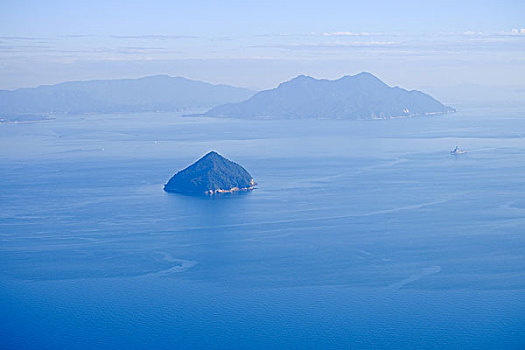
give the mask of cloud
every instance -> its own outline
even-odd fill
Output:
[[[371,35],[370,33],[366,32],[358,32],[360,33],[345,31],[337,31],[335,32],[323,32],[322,35],[325,36],[367,36]]]
[[[296,49],[302,50],[315,49],[344,49],[364,47],[373,47],[390,46],[398,44],[398,42],[392,41],[355,41],[353,42],[344,42],[322,43],[301,43],[279,44],[257,45],[253,45],[249,47],[254,48],[275,48],[295,50]]]
[[[45,39],[41,37],[25,36],[0,36],[0,39],[5,40],[25,41],[32,41],[39,40],[43,40]]]
[[[275,37],[307,37],[318,36],[319,34],[315,32],[311,32],[307,33],[272,33],[258,34],[254,36],[257,37],[270,37],[268,38]]]
[[[483,35],[483,32],[470,31],[466,31],[461,34],[468,36]]]
[[[65,34],[67,35],[63,35],[63,37],[68,38],[80,38],[93,37],[93,35],[87,34]]]
[[[179,58],[209,59],[258,58],[285,58],[292,52],[299,57],[318,58],[326,57],[346,59],[356,56],[380,56],[386,54],[407,57],[456,57],[466,52],[468,58],[477,53],[482,57],[491,57],[509,55],[514,59],[523,61],[525,57],[522,53],[525,46],[525,30],[517,29],[512,32],[481,32],[473,30],[457,32],[421,33],[405,33],[349,32],[341,31],[294,34],[272,34],[223,37],[199,37],[180,35],[89,35],[85,40],[83,34],[43,37],[0,36],[0,64],[17,60],[25,57],[35,60],[62,61],[66,59],[89,59],[94,60],[117,59],[133,59],[161,60]],[[197,38],[197,40],[178,40]],[[50,40],[47,44],[42,39]]]
[[[147,47],[131,46],[129,47],[122,47],[118,48],[115,50],[106,50],[105,53],[113,53],[130,55],[145,54],[156,54],[175,53],[179,51],[170,51],[169,52],[167,48],[159,47]]]
[[[198,36],[184,35],[112,35],[109,37],[116,39],[135,39],[156,40],[162,40],[183,39],[196,39],[200,38]]]
[[[48,50],[53,48],[53,46],[47,45],[0,45],[0,52],[26,52],[29,50]]]

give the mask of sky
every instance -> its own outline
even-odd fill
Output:
[[[525,1],[303,1],[132,1],[53,1],[14,1],[0,0],[0,89],[11,89],[76,80],[131,78],[155,74],[164,74],[258,89],[270,88],[299,74],[331,79],[364,71],[373,73],[389,84],[410,88],[445,89],[452,86],[475,86],[525,88]]]

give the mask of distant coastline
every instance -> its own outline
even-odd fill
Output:
[[[42,115],[0,115],[0,125],[11,124],[22,124],[35,123],[49,121],[56,119],[50,116]]]

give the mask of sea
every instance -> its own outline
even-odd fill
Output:
[[[525,349],[525,109],[457,106],[457,114],[386,120],[255,120],[197,117],[179,113],[56,115],[47,120],[0,124],[0,349],[470,349]],[[247,168],[259,185],[249,193],[202,197],[165,193],[163,187],[170,177],[212,149]],[[456,145],[468,152],[457,155],[449,154]]]

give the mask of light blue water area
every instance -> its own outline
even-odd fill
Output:
[[[525,116],[518,111],[468,110],[448,116],[380,121],[302,120],[243,120],[184,117],[172,114],[61,116],[41,123],[0,124],[0,349],[272,349],[525,349]],[[210,198],[200,198],[164,193],[161,187],[171,175],[212,149],[245,166],[260,186],[251,193]],[[448,152],[457,144],[469,153],[452,157]]]

